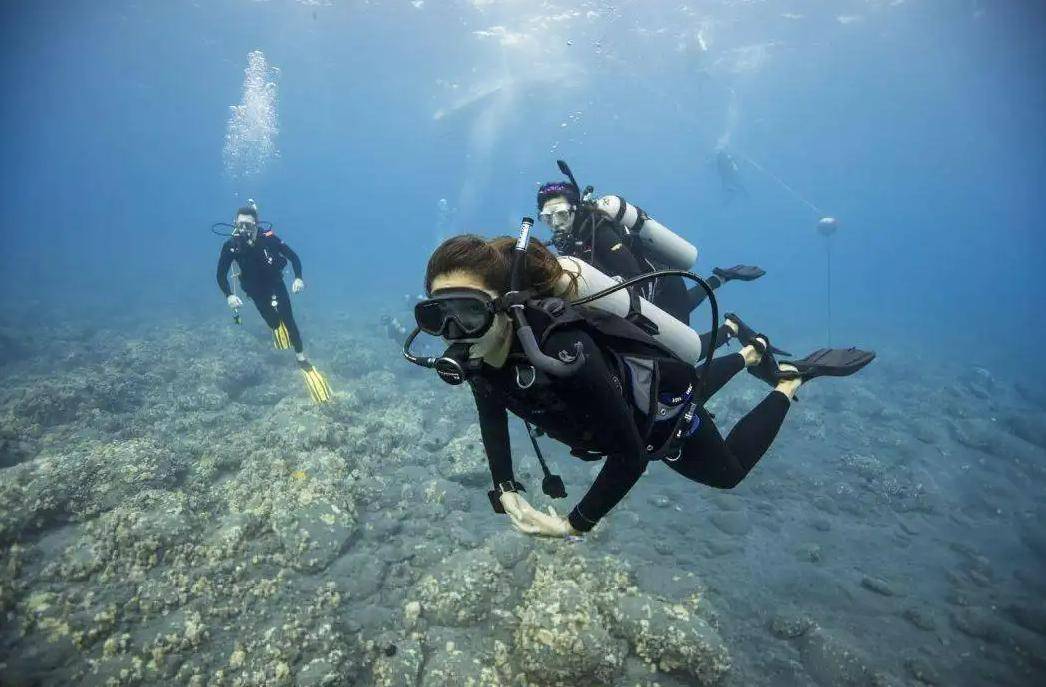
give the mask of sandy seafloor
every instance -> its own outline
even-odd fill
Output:
[[[527,538],[491,512],[486,494],[489,478],[470,394],[407,365],[372,320],[331,317],[305,328],[315,364],[330,377],[337,402],[321,409],[312,404],[290,356],[274,351],[252,312],[241,329],[220,318],[152,323],[128,317],[88,324],[10,320],[0,327],[0,680],[3,685],[664,685],[1046,685],[1046,389],[957,363],[914,359],[901,348],[880,351],[877,362],[852,380],[819,380],[804,388],[770,454],[738,489],[723,493],[688,482],[656,463],[618,509],[582,543]],[[766,392],[759,382],[742,374],[710,404],[726,428]],[[582,492],[596,469],[543,442],[572,495],[554,504],[563,512]],[[540,475],[519,423],[513,423],[517,469],[538,506]]]

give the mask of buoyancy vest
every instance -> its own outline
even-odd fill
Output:
[[[677,356],[642,329],[625,318],[602,310],[585,306],[571,306],[559,299],[530,300],[526,306],[527,318],[543,347],[552,334],[566,327],[578,327],[593,339],[610,366],[614,385],[632,411],[636,427],[645,444],[648,459],[657,459],[678,452],[677,444],[695,431],[698,425],[697,404],[694,398],[696,375],[695,368]],[[502,392],[480,379],[475,381],[482,392],[496,394],[498,401],[515,414],[543,429],[549,436],[571,446],[573,455],[586,459],[597,459],[609,452],[598,435],[596,422],[587,422],[583,409],[566,410],[566,402],[556,388],[558,382],[533,367],[522,354],[513,354],[507,362],[515,381],[512,389]],[[564,422],[569,416],[575,422]]]

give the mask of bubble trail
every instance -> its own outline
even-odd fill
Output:
[[[248,54],[248,65],[245,69],[241,103],[231,106],[223,150],[223,159],[226,173],[233,179],[237,179],[260,175],[271,160],[279,157],[277,142],[278,130],[278,86],[279,70],[268,63],[263,51],[253,51]]]

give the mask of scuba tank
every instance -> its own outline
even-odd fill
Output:
[[[626,318],[646,320],[641,324],[655,339],[686,362],[696,366],[701,359],[702,347],[700,336],[692,329],[642,297],[632,297],[627,289],[620,289],[588,303],[592,307]],[[570,274],[577,275],[577,298],[584,298],[619,285],[620,283],[584,261],[573,257],[558,257],[559,263]],[[570,283],[565,276],[560,286],[565,290]]]
[[[643,254],[652,261],[667,268],[683,270],[689,270],[697,260],[698,250],[695,246],[650,217],[641,209],[629,203],[619,196],[608,195],[599,198],[594,204],[597,209],[626,228],[642,248]]]

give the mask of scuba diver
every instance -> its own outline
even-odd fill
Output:
[[[735,158],[724,149],[719,148],[716,155],[716,165],[724,197],[724,205],[728,205],[736,196],[741,195],[747,197],[749,193],[740,178],[740,167]]]
[[[406,325],[400,322],[397,317],[387,314],[383,314],[380,319],[380,324],[384,331],[386,337],[400,344],[408,336],[410,332]]]
[[[539,189],[537,199],[540,220],[552,229],[552,243],[561,255],[578,257],[608,275],[628,279],[662,266],[685,270],[690,269],[697,257],[697,248],[651,218],[642,210],[618,196],[606,196],[593,200],[591,186],[582,193],[566,162],[559,160],[559,168],[570,180],[544,183]],[[643,286],[643,295],[680,321],[689,324],[689,314],[705,300],[705,292],[698,286],[688,289],[682,277],[670,275]],[[752,281],[764,275],[765,271],[755,266],[737,265],[729,268],[716,268],[706,282],[714,289],[731,280]]]
[[[247,205],[238,210],[233,225],[217,224],[211,228],[218,234],[217,227],[231,228],[228,239],[223,245],[217,265],[217,283],[234,313],[234,322],[240,323],[239,310],[244,304],[230,283],[228,274],[234,260],[240,271],[233,275],[234,283],[238,281],[245,295],[251,299],[273,334],[274,345],[279,351],[294,347],[298,364],[313,400],[320,404],[332,400],[332,393],[326,380],[306,358],[299,328],[294,319],[289,296],[283,277],[283,270],[289,260],[292,266],[294,277],[291,290],[296,294],[304,290],[301,261],[296,253],[274,233],[270,223],[259,223],[256,205],[250,200]]]
[[[400,320],[406,319],[407,313],[412,313],[415,304],[425,299],[424,295],[416,294],[404,294],[402,301],[402,308],[399,315],[393,314],[386,312],[381,315],[379,319],[379,323],[386,338],[390,339],[401,345],[410,333],[410,328]]]
[[[745,346],[740,352],[714,358],[694,340],[673,340],[662,331],[652,335],[637,322],[619,315],[610,300],[641,280],[685,274],[707,291],[714,321],[719,311],[710,285],[682,270],[659,271],[617,284],[602,274],[611,287],[600,290],[590,274],[571,270],[571,258],[557,258],[540,242],[530,245],[531,220],[525,218],[518,238],[503,237],[489,241],[474,235],[457,236],[444,242],[430,257],[425,276],[427,299],[415,305],[416,328],[403,347],[407,361],[434,370],[448,383],[471,385],[494,487],[488,494],[495,512],[508,514],[514,527],[527,535],[576,536],[591,529],[622,500],[652,461],[660,461],[689,480],[726,490],[740,483],[770,447],[800,386],[820,376],[850,376],[872,361],[874,353],[850,349],[822,349],[800,360],[778,363],[767,340],[730,315],[727,324]],[[514,476],[508,429],[508,411],[571,449],[571,454],[584,460],[605,460],[588,491],[565,517],[533,508],[522,495],[524,489]],[[723,438],[703,403],[737,373],[746,368],[774,389]],[[420,357],[410,347],[420,332],[444,338],[450,346],[441,357]],[[544,476],[542,491],[555,498],[566,496],[560,477],[550,474],[538,449]],[[657,308],[647,310],[657,325],[673,323],[693,339],[698,335]],[[650,304],[641,298],[640,310]]]

